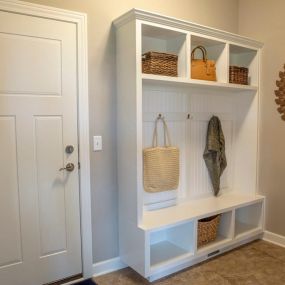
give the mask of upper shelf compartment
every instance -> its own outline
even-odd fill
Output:
[[[220,82],[225,83],[228,81],[227,76],[227,56],[226,43],[224,42],[205,37],[195,35],[191,35],[191,53],[196,46],[202,46],[206,49],[207,55],[207,59],[210,60],[214,60],[216,65],[216,72],[217,82]],[[202,54],[203,53],[198,50],[196,50],[194,55],[196,59],[202,59]]]
[[[186,61],[187,55],[186,48],[186,44],[187,32],[184,33],[169,29],[165,29],[158,27],[145,24],[142,24],[142,54],[150,51],[157,52],[165,53],[174,54],[178,56],[178,77],[186,77],[187,71]]]
[[[253,86],[258,86],[258,76],[259,72],[258,67],[258,54],[256,49],[253,49],[245,47],[232,44],[230,44],[229,49],[229,65],[232,66],[244,67],[248,68],[248,85]]]

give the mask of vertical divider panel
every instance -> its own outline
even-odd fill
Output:
[[[198,247],[198,241],[197,243],[198,235],[198,221],[196,218],[193,223],[194,223],[194,228],[193,232],[194,236],[193,239],[194,244],[193,245],[194,251],[194,255],[198,254],[197,253]]]
[[[216,59],[216,69],[217,81],[220,82],[227,83],[227,73],[228,75],[227,68],[227,62],[228,64],[227,57],[228,53],[227,52],[227,45],[225,44],[219,44],[221,45],[217,45],[210,47],[209,48],[209,55],[213,54]],[[209,59],[211,59],[210,56]]]
[[[223,82],[229,83],[229,74],[230,58],[230,50],[229,43],[226,43],[225,50],[226,61],[225,62],[226,73],[225,76],[225,81]]]
[[[233,209],[232,212],[231,227],[231,233],[230,238],[233,239],[234,239],[235,235],[235,209]]]
[[[187,33],[186,40],[186,65],[185,63],[186,67],[186,78],[189,79],[191,78],[191,34],[189,33]]]
[[[187,42],[186,44],[187,35],[183,34],[173,38],[172,38],[166,41],[167,52],[173,53],[178,55],[178,64],[177,62],[178,68],[178,76],[181,77],[186,77],[187,75],[187,67],[186,63],[187,55]]]
[[[234,238],[233,237],[232,223],[233,215],[233,211],[228,211],[230,212],[226,212],[222,213],[221,219],[219,227],[219,234],[224,237],[230,239]]]

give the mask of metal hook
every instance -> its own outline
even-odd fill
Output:
[[[160,113],[159,112],[157,119],[161,119],[162,118],[162,114]]]

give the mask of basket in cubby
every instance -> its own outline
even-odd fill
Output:
[[[144,53],[142,56],[142,73],[161,75],[177,77],[178,75],[177,67],[178,57],[177,55],[173,54],[157,52],[149,51],[151,52]]]
[[[244,67],[234,66],[230,66],[229,69],[229,81],[230,83],[239,84],[248,85],[248,68]]]
[[[198,222],[198,234],[197,241],[198,247],[200,247],[207,244],[208,243],[215,240],[217,236],[218,228],[220,222],[221,216],[222,215],[216,215],[214,216],[209,217],[202,219],[201,218]]]

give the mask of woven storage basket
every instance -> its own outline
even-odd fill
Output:
[[[245,67],[231,66],[229,68],[229,82],[232,83],[239,84],[248,85],[248,68]]]
[[[157,52],[151,52],[153,51],[143,54],[142,59],[142,71],[143,73],[160,75],[171,76],[175,77],[178,76],[177,67],[178,56],[174,54],[163,53]]]
[[[217,235],[218,228],[220,221],[221,215],[218,215],[214,216],[199,220],[198,223],[198,247],[200,247],[210,242],[215,240]]]

